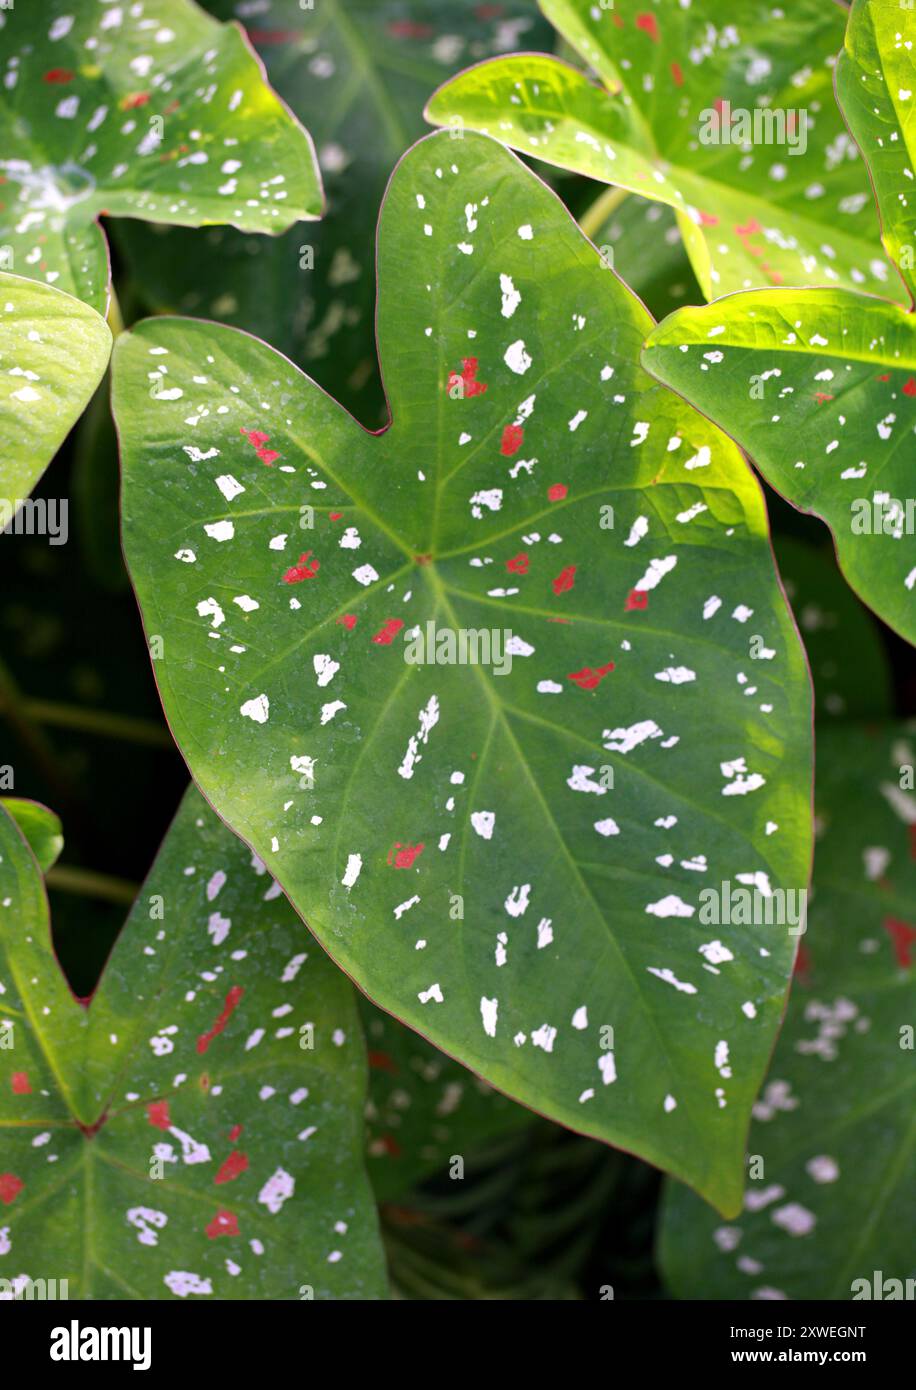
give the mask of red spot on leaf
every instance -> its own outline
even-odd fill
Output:
[[[392,1135],[385,1135],[379,1137],[378,1144],[382,1149],[386,1153],[390,1156],[396,1158],[400,1157],[402,1153],[401,1147]]]
[[[372,642],[379,645],[390,645],[399,631],[404,627],[404,622],[399,619],[389,619],[384,623],[382,627],[371,639]]]
[[[659,42],[659,31],[657,22],[655,16],[650,13],[642,13],[636,16],[635,22],[637,29],[641,30],[647,33],[653,42]]]
[[[553,502],[565,499],[568,493],[568,489],[566,485],[562,484],[553,484],[548,490],[548,499]]]
[[[0,1199],[6,1206],[12,1203],[24,1186],[23,1181],[11,1173],[0,1173]]]
[[[211,1240],[221,1236],[234,1236],[239,1234],[238,1220],[235,1214],[226,1210],[220,1210],[210,1223],[205,1228],[206,1236]]]
[[[329,521],[336,521],[341,519],[344,514],[337,512],[335,513],[329,513]]]
[[[127,96],[121,100],[120,105],[121,109],[128,110],[139,108],[149,103],[150,97],[149,92],[139,92]]]
[[[566,566],[552,582],[553,594],[558,595],[572,589],[575,582],[576,566]]]
[[[633,588],[629,593],[625,602],[625,611],[646,609],[648,605],[648,594],[646,591]]]
[[[814,398],[818,404],[822,404],[826,402],[834,399],[833,395],[831,394],[820,392],[815,393]]]
[[[502,434],[500,453],[506,457],[511,457],[521,448],[524,437],[523,427],[513,424],[504,427]]]
[[[168,1101],[164,1100],[147,1104],[147,1115],[149,1124],[164,1131],[169,1131],[171,1124]]]
[[[897,963],[901,967],[907,969],[912,965],[912,946],[916,939],[916,928],[901,920],[890,917],[884,919],[883,926],[890,936],[893,946]]]
[[[423,851],[425,845],[421,842],[415,846],[404,845],[397,841],[387,857],[387,863],[396,869],[407,869],[412,867],[415,861]]]
[[[506,568],[510,573],[524,575],[528,573],[529,563],[529,558],[528,554],[521,552],[510,559],[506,561]]]
[[[234,1124],[228,1134],[229,1141],[234,1143],[240,1136],[243,1130],[243,1126],[240,1124]]]
[[[356,615],[346,614],[337,619],[337,625],[343,625],[348,630],[352,630],[357,624],[358,619]]]
[[[272,466],[275,460],[281,456],[277,450],[268,449],[265,447],[271,437],[262,431],[240,428],[240,432],[254,448],[258,458],[268,466]]]
[[[673,81],[677,87],[682,87],[684,80],[682,70],[678,62],[672,62],[670,68]]]
[[[698,213],[701,225],[710,226],[716,226],[719,222],[719,218],[700,209],[699,208]]]
[[[584,690],[591,690],[596,688],[607,674],[615,669],[615,665],[612,661],[599,668],[584,667],[579,671],[569,674],[567,678]]]
[[[396,1074],[399,1070],[397,1065],[388,1053],[370,1050],[367,1055],[370,1068]]]
[[[316,558],[310,562],[309,558],[313,552],[309,551],[299,556],[298,562],[284,573],[282,583],[293,584],[315,577],[320,567],[320,563]]]
[[[247,1154],[235,1149],[224,1161],[217,1172],[214,1179],[214,1184],[221,1184],[235,1180],[248,1169],[249,1165]]]
[[[224,1007],[211,1029],[198,1038],[196,1048],[198,1054],[204,1054],[215,1037],[222,1033],[244,994],[244,989],[237,985],[231,987],[226,996]]]
[[[451,372],[448,381],[448,388],[450,395],[460,383],[461,385],[460,397],[471,397],[484,393],[487,389],[487,384],[477,380],[478,361],[476,357],[462,359],[462,373]]]
[[[32,1090],[26,1072],[13,1072],[11,1079],[11,1083],[13,1094],[20,1095],[31,1094]]]
[[[48,84],[65,84],[72,81],[75,74],[71,70],[63,68],[55,68],[46,72],[43,76],[43,81]]]
[[[911,397],[916,396],[916,379],[912,375],[902,388],[904,394]]]

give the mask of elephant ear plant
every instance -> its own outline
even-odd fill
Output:
[[[3,1210],[0,1251],[17,1284],[54,1267],[74,1298],[353,1298],[377,1296],[385,1287],[374,1205],[362,1165],[359,1111],[366,1087],[366,1057],[351,989],[318,948],[303,941],[303,927],[269,878],[192,789],[186,797],[91,1000],[73,998],[54,958],[40,861],[48,817],[0,807],[0,974],[4,1023],[9,1039],[0,1112],[4,1133],[0,1194]]]
[[[916,641],[916,508],[911,481],[916,408],[916,329],[912,308],[839,286],[835,288],[755,290],[673,315],[652,332],[644,359],[650,371],[681,392],[744,446],[770,483],[797,507],[821,517],[830,526],[843,572],[860,597],[910,642]],[[911,297],[916,237],[914,199],[902,190],[913,179],[916,66],[912,41],[903,40],[904,12],[895,0],[855,0],[837,73],[837,95],[873,176],[886,246]]]
[[[916,643],[914,133],[916,20],[899,0],[538,0],[458,7],[446,0],[0,0],[0,1168],[0,1302],[49,1296],[178,1304],[406,1299],[897,1299],[911,1289],[916,812],[908,644]],[[48,525],[51,490],[76,506],[75,548]]]
[[[105,368],[111,339],[98,316],[107,313],[110,289],[109,253],[99,216],[130,217],[193,226],[227,222],[249,231],[280,232],[301,219],[321,216],[323,202],[320,178],[308,134],[264,82],[258,62],[238,27],[221,25],[188,0],[144,0],[143,5],[71,4],[69,0],[45,0],[0,11],[3,76],[0,92],[0,269],[78,297],[88,308],[0,274],[0,418],[19,442],[9,472],[18,497],[27,495],[87,403]],[[17,343],[8,342],[10,313],[16,316]]]
[[[383,206],[378,245],[380,356],[393,420],[382,436],[368,434],[285,359],[252,338],[194,320],[146,320],[119,341],[114,360],[114,409],[122,444],[124,542],[170,727],[207,799],[266,863],[329,952],[372,998],[505,1092],[577,1130],[613,1141],[678,1174],[727,1214],[740,1206],[745,1131],[781,1016],[797,938],[777,924],[759,941],[700,912],[703,889],[730,879],[779,896],[802,890],[809,870],[810,704],[801,650],[774,569],[760,496],[733,446],[639,368],[638,353],[651,321],[542,183],[493,140],[430,136],[400,162]]]

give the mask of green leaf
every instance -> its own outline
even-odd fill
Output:
[[[61,823],[56,814],[40,803],[22,798],[5,797],[0,799],[0,805],[13,820],[34,855],[42,874],[46,874],[57,860],[62,850],[64,842]]]
[[[554,194],[494,140],[440,135],[423,140],[400,162],[382,210],[378,251],[380,353],[393,422],[381,435],[369,434],[285,359],[250,337],[190,320],[148,320],[118,341],[112,391],[122,448],[125,548],[171,729],[207,799],[262,856],[330,953],[374,1000],[504,1092],[570,1127],[616,1143],[679,1173],[725,1209],[739,1203],[745,1123],[779,1022],[794,943],[776,929],[766,959],[735,933],[732,967],[707,973],[695,905],[702,884],[745,871],[800,888],[808,871],[809,681],[773,567],[759,491],[736,450],[637,365],[650,317],[601,261]],[[725,1037],[735,1049],[734,1076],[724,1085],[713,1056]],[[413,662],[432,622],[443,635],[430,644],[431,665]]]
[[[916,938],[916,868],[911,851],[915,813],[912,728],[900,726],[849,725],[818,730],[817,799],[819,824],[809,925],[784,1027],[748,1140],[749,1162],[758,1166],[757,1180],[749,1185],[742,1216],[725,1227],[683,1187],[669,1185],[661,1238],[662,1265],[674,1296],[700,1299],[902,1297],[902,1292],[874,1293],[876,1270],[887,1279],[913,1278],[912,1232],[916,1214],[916,1177],[912,1033],[913,943]],[[873,1293],[865,1293],[856,1279],[867,1280]]]
[[[351,988],[314,945],[264,869],[191,790],[185,798],[87,1009],[71,995],[54,957],[44,887],[35,863],[10,818],[0,809],[0,981],[3,985],[0,1060],[0,1125],[5,1131],[0,1177],[0,1269],[16,1288],[22,1279],[67,1279],[70,1298],[301,1298],[310,1285],[316,1298],[384,1296],[384,1270],[373,1203],[362,1164],[365,1063],[359,1021]]]
[[[798,509],[823,518],[832,531],[840,567],[853,589],[876,613],[911,642],[916,642],[916,559],[912,542],[914,524],[909,443],[916,425],[916,327],[910,314],[887,302],[838,290],[755,291],[674,313],[651,333],[642,359],[649,370],[727,430],[757,464],[767,481]]]
[[[467,1156],[492,1140],[531,1126],[532,1114],[506,1098],[413,1032],[361,999],[363,1021],[369,1047],[370,1101],[367,1109],[368,1169],[378,1201],[390,1201],[434,1174],[447,1175],[453,1155]]]
[[[226,222],[249,231],[280,233],[300,219],[319,217],[323,208],[320,179],[308,135],[263,80],[262,69],[239,28],[221,25],[188,0],[144,0],[143,6],[111,5],[99,0],[46,0],[41,4],[18,5],[0,16],[7,65],[0,93],[0,176],[7,187],[0,217],[0,265],[70,292],[105,313],[109,276],[107,245],[97,219],[102,214],[195,226]]]
[[[841,577],[830,545],[814,546],[793,538],[773,537],[777,563],[803,639],[814,682],[816,716],[825,720],[892,716],[894,709],[893,684],[887,649],[874,617],[859,603]]]
[[[817,0],[798,0],[781,10],[763,10],[757,0],[734,0],[724,17],[720,0],[696,0],[688,6],[653,0],[618,0],[609,8],[584,0],[541,0],[541,9],[596,72],[604,87],[560,60],[532,54],[515,55],[480,64],[446,83],[429,102],[426,115],[436,125],[457,120],[493,135],[526,154],[655,199],[674,208],[698,279],[706,297],[761,284],[832,285],[893,293],[889,269],[879,250],[879,233],[866,175],[833,97],[833,65],[844,36],[844,8]],[[716,102],[729,103],[730,122],[716,116]]]
[[[0,271],[0,493],[0,529],[7,524],[13,511],[27,497],[89,401],[104,372],[111,350],[111,334],[105,321],[93,309],[61,291]]]
[[[916,240],[916,208],[909,188],[916,159],[913,112],[916,69],[912,40],[904,37],[912,23],[901,0],[854,0],[847,30],[845,48],[837,63],[836,82],[837,96],[849,126],[867,164],[878,200],[882,229],[882,240],[913,298],[916,290],[914,247]]]
[[[822,518],[832,530],[842,572],[860,597],[910,642],[916,642],[916,556],[912,543],[916,521],[906,446],[916,426],[916,331],[912,314],[884,300],[839,290],[754,292],[724,299],[704,309],[678,311],[652,333],[644,358],[647,367],[724,427],[749,452],[768,481],[795,506]],[[895,0],[861,0],[854,5],[837,77],[838,94],[867,161],[877,191],[886,244],[912,289],[914,219],[905,173],[911,177],[906,115],[910,89],[916,90],[916,57],[900,38],[901,10]]]
[[[245,19],[274,87],[314,135],[329,207],[319,226],[294,229],[280,239],[254,239],[227,229],[214,229],[199,237],[187,232],[123,222],[115,237],[152,309],[210,317],[257,334],[308,371],[366,424],[381,423],[385,409],[370,338],[375,296],[374,244],[377,209],[392,169],[409,144],[424,134],[423,103],[444,78],[461,66],[520,42],[537,48],[552,40],[552,31],[530,0],[507,0],[489,9],[439,0],[323,0],[306,9],[295,0],[265,0],[254,12],[246,0],[210,0],[209,8],[219,17]]]

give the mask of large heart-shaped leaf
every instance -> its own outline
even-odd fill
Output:
[[[11,818],[0,808],[0,1125],[4,1132],[0,1174],[0,1273],[17,1292],[31,1279],[66,1280],[70,1298],[358,1298],[384,1295],[384,1265],[362,1153],[365,1056],[353,992],[314,944],[264,869],[191,789],[184,800],[88,1009],[71,995],[54,957],[41,871]]]
[[[193,226],[227,222],[249,231],[281,232],[298,220],[321,215],[321,184],[308,135],[265,83],[258,61],[238,27],[220,25],[189,0],[145,0],[142,5],[115,5],[102,0],[45,0],[0,10],[5,66],[0,95],[0,179],[5,185],[0,217],[0,263],[7,269],[71,292],[104,313],[109,279],[107,247],[97,220],[101,213]]]
[[[444,78],[466,64],[524,42],[533,48],[550,42],[553,32],[529,0],[506,0],[498,6],[456,6],[452,0],[352,0],[303,6],[296,0],[262,0],[254,10],[248,0],[210,0],[207,7],[220,18],[248,22],[250,39],[261,55],[273,85],[314,136],[328,199],[328,212],[319,226],[294,229],[280,239],[253,239],[228,229],[213,229],[204,236],[127,222],[119,224],[116,237],[151,307],[212,318],[258,334],[311,373],[365,423],[380,423],[384,409],[369,334],[375,297],[374,240],[377,210],[392,165],[423,132],[422,105]]]
[[[844,290],[756,291],[729,297],[704,308],[679,310],[652,332],[644,359],[648,368],[723,426],[751,455],[770,483],[798,508],[821,517],[832,530],[842,571],[853,588],[884,620],[912,642],[916,642],[916,520],[909,458],[916,424],[916,328],[913,315],[888,301]],[[889,248],[911,267],[916,218],[907,179],[909,155],[898,156],[907,139],[906,104],[910,97],[903,81],[916,91],[916,57],[901,37],[902,13],[890,0],[860,0],[852,12],[838,87],[876,183]],[[903,256],[903,237],[909,237],[909,256]]]
[[[700,284],[706,296],[762,284],[860,286],[869,291],[897,289],[883,255],[866,174],[833,98],[833,66],[843,41],[845,9],[823,0],[797,0],[782,9],[762,8],[758,0],[734,0],[723,14],[721,0],[675,5],[672,0],[618,0],[608,7],[589,0],[541,0],[541,9],[596,72],[604,88],[561,60],[526,53],[485,62],[450,81],[430,100],[426,114],[435,125],[458,121],[487,132],[529,155],[667,203],[675,209]]]
[[[111,349],[111,334],[105,321],[96,311],[69,295],[0,270],[0,495],[0,530],[9,522],[13,510],[27,497],[93,394],[104,372]]]
[[[801,889],[808,868],[809,682],[774,569],[759,492],[737,453],[710,425],[640,371],[638,354],[650,317],[602,262],[553,193],[494,140],[440,135],[421,141],[399,165],[383,207],[378,248],[380,354],[394,421],[381,436],[369,434],[285,359],[249,336],[188,320],[148,320],[118,342],[112,396],[122,445],[124,541],[170,726],[201,788],[230,824],[257,849],[329,951],[375,1000],[509,1095],[572,1127],[617,1143],[679,1173],[725,1209],[738,1204],[745,1125],[778,1023],[795,941],[773,926],[763,954],[744,932],[699,925],[699,889],[738,874]]]
[[[674,1295],[689,1298],[902,1298],[904,1291],[883,1282],[914,1277],[912,1233],[916,1216],[916,1153],[914,1149],[913,954],[916,937],[916,867],[912,852],[916,807],[912,729],[849,724],[818,731],[817,798],[819,828],[809,926],[786,1021],[748,1141],[752,1177],[741,1218],[724,1226],[685,1188],[670,1184],[662,1229],[661,1256]]]

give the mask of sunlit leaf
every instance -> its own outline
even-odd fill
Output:
[[[762,8],[757,0],[734,0],[723,13],[721,0],[699,0],[677,6],[672,0],[618,0],[608,7],[589,0],[541,0],[541,9],[596,73],[603,86],[563,61],[536,54],[513,55],[483,63],[450,80],[429,102],[426,115],[435,125],[458,121],[491,134],[528,155],[653,198],[675,209],[698,280],[706,297],[758,285],[830,285],[894,293],[899,288],[883,256],[866,173],[833,97],[833,67],[844,37],[845,8],[818,0],[798,0],[780,9]]]

